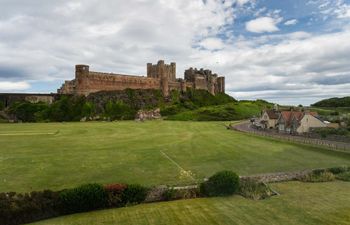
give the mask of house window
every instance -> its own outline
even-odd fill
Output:
[[[282,131],[284,130],[284,125],[282,124],[279,125],[279,130]]]

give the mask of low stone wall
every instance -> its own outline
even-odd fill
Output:
[[[283,182],[299,180],[306,175],[316,170],[321,170],[319,169],[309,169],[305,170],[288,172],[280,172],[272,173],[260,174],[245,176],[240,176],[241,181],[242,180],[255,180],[255,181],[264,183],[266,186],[268,182],[269,183]],[[171,188],[175,190],[192,191],[196,192],[194,191],[198,190],[199,186],[198,185],[194,185],[177,187],[169,187],[165,185],[161,185],[161,186],[154,187],[150,190],[146,199],[145,202],[153,202],[164,201],[164,194],[167,190]],[[274,190],[272,190],[275,194],[279,195],[279,193]]]
[[[161,186],[154,187],[149,191],[145,201],[146,203],[155,202],[165,201],[164,196],[165,192],[171,189],[175,190],[177,191],[179,196],[176,197],[172,200],[181,199],[187,199],[199,197],[199,192],[198,185],[185,186],[177,187],[169,187],[165,185],[161,185]]]
[[[265,183],[282,182],[297,180],[302,177],[312,172],[314,170],[301,170],[303,171],[286,172],[270,173],[264,174],[260,174],[248,176],[241,176],[240,178],[244,180],[245,179],[253,179],[257,181]]]

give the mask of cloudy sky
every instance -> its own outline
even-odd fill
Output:
[[[142,75],[146,74],[146,62],[156,63],[159,59],[177,62],[177,75],[182,78],[184,70],[189,67],[208,68],[226,77],[226,92],[238,99],[264,99],[283,104],[309,104],[324,98],[350,95],[350,0],[127,0],[0,0],[0,92],[55,92],[62,82],[74,78],[74,64],[90,64],[91,70]]]

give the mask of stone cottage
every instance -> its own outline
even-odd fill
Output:
[[[263,128],[266,129],[272,129],[276,127],[277,121],[279,117],[280,113],[279,111],[275,110],[264,110],[261,117],[260,122]]]
[[[311,128],[327,127],[327,124],[319,118],[317,112],[311,112],[289,111],[282,111],[277,121],[278,132],[282,133],[297,134],[295,133],[300,134],[309,132]]]

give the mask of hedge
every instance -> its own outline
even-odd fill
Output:
[[[87,185],[82,185],[76,188],[70,189],[65,190],[60,193],[59,198],[59,204],[61,209],[63,213],[70,213],[83,212],[102,208],[107,206],[108,200],[108,195],[106,191],[102,185],[98,184],[85,184]]]
[[[239,187],[239,176],[235,173],[231,171],[220,171],[222,172],[218,172],[212,176],[205,182],[204,182],[200,185],[200,189],[201,193],[205,196],[224,196],[231,195],[237,191]]]
[[[148,189],[140,185],[113,184],[104,186],[95,183],[82,185],[75,188],[67,189],[59,191],[55,191],[47,190],[22,194],[13,192],[5,193],[0,193],[0,225],[15,225],[33,222],[54,217],[73,213],[82,212],[111,207],[120,207],[129,204],[135,204],[143,202],[146,198]]]

